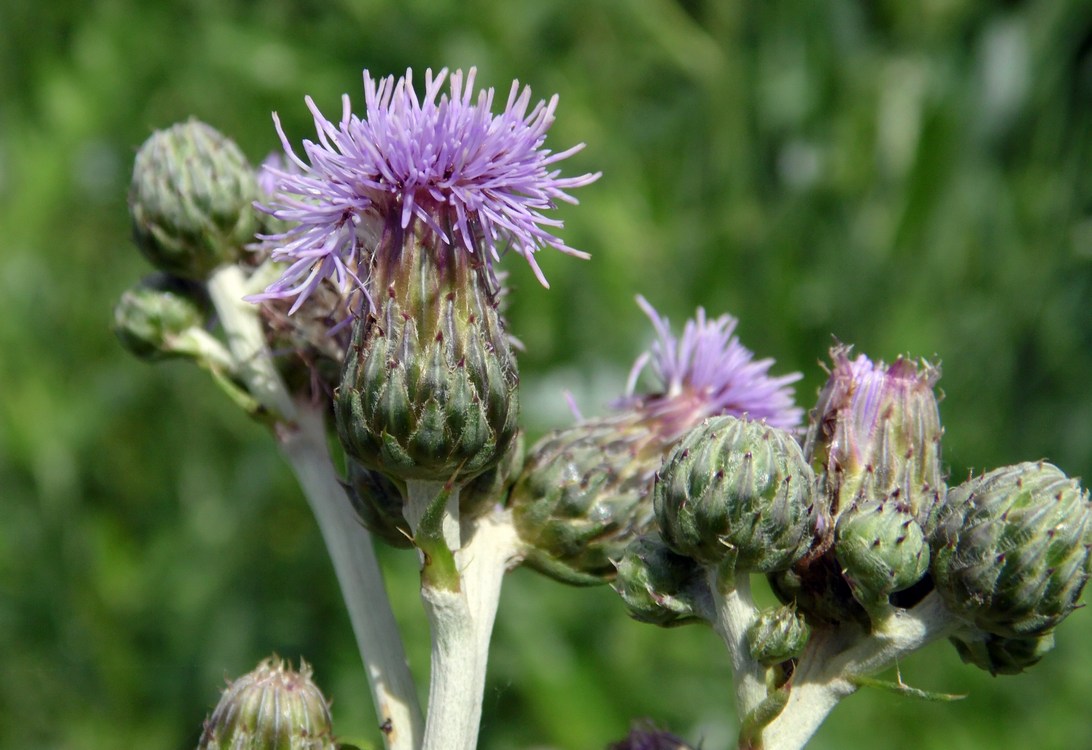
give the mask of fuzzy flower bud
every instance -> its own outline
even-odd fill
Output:
[[[278,658],[266,659],[252,672],[229,684],[211,716],[205,723],[198,750],[334,750],[337,746],[333,737],[331,719],[327,702],[311,679],[311,668],[304,662],[298,674]]]
[[[163,274],[157,274],[142,280],[137,286],[124,292],[114,310],[114,331],[122,345],[140,359],[151,360],[194,355],[188,339],[192,331],[203,326],[208,315],[207,304],[198,286]]]
[[[891,501],[885,502],[870,501],[852,506],[839,516],[836,530],[835,555],[855,597],[866,609],[874,609],[887,604],[889,595],[908,588],[921,579],[928,570],[929,550],[921,528],[910,514]]]
[[[963,661],[989,672],[993,675],[1007,675],[1018,674],[1039,662],[1046,653],[1054,648],[1054,637],[1051,630],[1038,635],[1014,638],[1006,638],[986,633],[981,639],[954,637],[950,639]]]
[[[788,433],[765,424],[728,416],[712,418],[690,432],[666,459],[655,485],[654,504],[664,541],[676,551],[707,565],[727,564],[738,572],[769,572],[788,568],[808,552],[815,536],[816,512],[814,498],[815,478],[795,439]]]
[[[798,614],[794,606],[785,605],[761,611],[746,633],[748,647],[752,658],[766,666],[773,666],[800,655],[810,636],[810,630],[802,615]]]
[[[940,461],[941,426],[934,387],[940,370],[924,361],[920,366],[902,356],[889,366],[862,356],[849,360],[849,347],[839,346],[832,349],[833,368],[812,415],[804,449],[806,457],[824,477],[834,517],[856,504],[891,499],[909,512],[928,535],[934,524],[936,510],[945,489]]]
[[[1006,638],[1018,638],[1042,634],[1056,626],[1074,609],[1092,567],[1089,548],[1092,543],[1092,508],[1088,493],[1056,467],[1046,462],[1028,462],[995,470],[969,480],[949,491],[944,516],[932,540],[934,548],[932,570],[935,586],[947,607],[982,631]]]
[[[136,156],[129,200],[136,244],[154,265],[171,274],[197,280],[207,278],[216,267],[234,261],[247,243],[252,243],[260,222],[252,203],[260,197],[255,172],[235,143],[204,123],[191,120],[156,132],[142,145]]]
[[[611,578],[628,544],[651,529],[654,522],[651,495],[653,480],[665,456],[683,436],[707,417],[719,414],[753,415],[790,429],[799,423],[802,411],[793,405],[791,384],[800,374],[772,377],[768,373],[773,360],[758,360],[732,336],[737,321],[729,315],[710,320],[700,308],[695,318],[687,323],[681,337],[672,336],[667,322],[641,297],[637,301],[652,321],[659,338],[634,365],[625,397],[614,403],[615,414],[550,433],[530,450],[527,461],[509,497],[517,530],[529,547],[527,564],[564,582],[592,584]],[[657,387],[651,394],[636,394],[637,380],[647,366],[653,372]]]
[[[634,540],[626,549],[622,558],[617,564],[617,575],[612,585],[622,598],[631,616],[638,621],[665,627],[680,625],[700,621],[702,609],[711,606],[707,603],[710,596],[702,569],[691,559],[674,553],[655,535]]]

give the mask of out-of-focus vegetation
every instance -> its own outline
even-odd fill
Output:
[[[517,77],[541,96],[562,95],[552,146],[588,143],[567,171],[603,170],[601,182],[579,191],[582,206],[561,208],[568,243],[594,253],[591,262],[540,255],[552,289],[541,289],[522,262],[512,262],[511,328],[523,341],[524,414],[532,436],[569,419],[561,389],[572,389],[586,414],[600,408],[622,387],[626,368],[651,335],[632,297],[640,292],[680,325],[697,305],[739,316],[743,342],[778,361],[777,372],[803,370],[799,400],[810,406],[832,335],[877,358],[906,353],[943,359],[945,457],[956,482],[973,470],[1047,456],[1071,474],[1092,477],[1092,6],[1079,0],[992,3],[967,0],[731,2],[716,0],[371,1],[5,0],[0,15],[0,748],[191,748],[226,676],[242,674],[271,652],[313,662],[342,735],[378,739],[352,637],[317,530],[266,433],[233,408],[202,374],[182,364],[147,367],[126,356],[108,331],[114,299],[148,270],[129,243],[125,199],[131,156],[150,131],[194,114],[234,137],[256,163],[278,145],[268,113],[278,110],[293,140],[313,135],[303,95],[335,114],[345,90],[361,105],[361,68],[378,74],[477,65],[481,82],[504,90]],[[648,716],[710,750],[728,747],[734,732],[726,654],[711,633],[697,628],[663,631],[629,621],[611,591],[566,589],[522,570],[509,578],[496,630],[481,747],[595,749],[625,734],[630,718]],[[1025,676],[994,679],[960,663],[953,649],[940,643],[902,665],[902,679],[922,688],[970,694],[963,702],[933,706],[866,690],[840,706],[813,742],[819,748],[1071,748],[1092,746],[1092,615],[1082,609],[1059,629],[1057,649]],[[385,555],[414,667],[424,676],[428,651],[412,555]]]

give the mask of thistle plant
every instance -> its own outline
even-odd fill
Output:
[[[587,259],[560,237],[561,223],[550,211],[600,174],[562,176],[560,165],[583,145],[554,152],[545,145],[558,100],[537,101],[515,82],[501,107],[492,89],[477,90],[474,70],[426,72],[420,91],[412,76],[364,77],[364,114],[357,115],[347,94],[338,120],[330,120],[307,98],[317,136],[296,147],[274,114],[281,152],[254,169],[229,138],[194,120],[154,134],[138,153],[129,198],[136,242],[158,272],[121,296],[114,327],[123,346],[144,360],[187,359],[206,369],[235,405],[269,428],[316,515],[350,614],[384,743],[389,750],[471,750],[476,747],[491,634],[505,572],[522,564],[569,585],[611,584],[634,619],[663,627],[708,623],[723,640],[734,677],[740,748],[800,749],[838,702],[863,686],[883,686],[871,676],[933,640],[948,638],[964,661],[995,674],[1015,674],[1034,665],[1052,648],[1059,624],[1075,609],[1092,565],[1092,504],[1081,485],[1044,460],[995,469],[949,489],[942,461],[936,365],[902,356],[889,366],[835,346],[827,381],[805,426],[791,386],[801,374],[772,374],[774,360],[756,356],[736,338],[737,319],[698,311],[676,336],[665,318],[638,296],[656,336],[607,414],[560,427],[525,448],[520,425],[517,348],[504,313],[504,254],[521,255],[545,287],[535,255],[544,248]],[[335,747],[327,703],[308,678],[272,660],[230,686],[206,725],[200,748]],[[417,556],[422,601],[431,632],[428,704],[422,712],[373,547],[374,538]],[[642,724],[614,748],[682,748],[688,745],[670,733]],[[781,604],[761,608],[752,590],[768,585]],[[900,683],[886,687],[909,696],[944,698]]]

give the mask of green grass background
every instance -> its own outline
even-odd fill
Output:
[[[566,173],[602,169],[604,177],[560,210],[567,242],[594,254],[588,263],[543,252],[548,291],[518,262],[512,262],[511,327],[527,346],[521,360],[526,423],[532,436],[568,420],[562,388],[592,414],[622,388],[626,369],[652,333],[632,299],[641,292],[679,326],[697,305],[739,316],[742,340],[784,372],[801,369],[800,401],[811,405],[832,336],[887,360],[902,352],[943,359],[945,459],[955,480],[979,469],[1046,456],[1072,475],[1092,475],[1092,4],[1075,0],[897,0],[806,2],[687,0],[400,1],[6,0],[0,7],[0,748],[191,748],[226,676],[242,674],[271,652],[313,662],[343,736],[378,738],[348,624],[318,532],[270,440],[189,366],[145,367],[122,352],[109,331],[113,301],[148,270],[128,241],[125,195],[133,153],[149,132],[194,114],[234,137],[255,162],[277,146],[269,112],[277,109],[294,141],[312,134],[304,94],[335,115],[344,91],[361,107],[361,68],[382,74],[477,65],[480,83],[506,90],[514,77],[562,100],[549,143],[556,149],[587,142]],[[728,748],[734,732],[726,654],[711,633],[697,628],[663,631],[629,621],[611,591],[567,589],[520,570],[507,583],[493,648],[481,747],[594,749],[625,734],[630,719],[649,716],[709,750]],[[842,704],[812,742],[821,748],[1092,748],[1092,615],[1081,609],[1059,630],[1057,650],[1025,676],[994,679],[961,663],[947,643],[932,647],[901,665],[904,680],[926,689],[970,694],[965,701],[937,706],[867,691]],[[416,597],[413,558],[394,552],[384,557],[415,670],[427,671],[427,629]]]

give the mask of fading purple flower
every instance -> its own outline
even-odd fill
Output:
[[[805,457],[825,470],[832,495],[832,510],[837,514],[856,504],[893,499],[912,514],[925,531],[931,530],[944,483],[940,459],[941,424],[935,387],[940,375],[939,368],[923,360],[919,364],[902,355],[889,365],[860,354],[851,360],[851,347],[839,345],[830,350],[833,366],[827,383],[821,390],[804,445]]]
[[[583,143],[556,154],[543,147],[547,131],[554,121],[557,95],[530,108],[531,92],[514,81],[502,114],[492,115],[494,89],[474,92],[475,68],[464,76],[462,71],[426,71],[424,96],[419,97],[412,85],[412,70],[396,80],[392,75],[376,81],[364,70],[365,117],[352,114],[348,95],[344,95],[341,120],[335,124],[322,115],[310,97],[305,98],[314,119],[319,142],[303,141],[303,159],[292,148],[275,113],[274,118],[285,152],[297,170],[266,165],[276,184],[276,195],[261,209],[292,225],[286,232],[263,238],[274,247],[273,258],[290,264],[280,279],[256,298],[297,297],[296,307],[327,277],[343,288],[361,284],[384,226],[397,225],[405,234],[416,222],[446,244],[461,246],[489,270],[507,246],[527,259],[541,283],[548,285],[533,255],[545,246],[582,258],[588,255],[570,247],[552,233],[563,223],[544,214],[560,201],[577,202],[567,191],[594,182],[600,173],[563,178],[553,166],[583,148]],[[446,79],[450,93],[440,93]]]
[[[703,309],[699,308],[695,317],[686,323],[681,337],[672,336],[667,317],[661,317],[643,297],[637,296],[638,303],[654,325],[659,338],[637,359],[630,373],[625,397],[614,404],[617,409],[638,406],[652,413],[668,432],[685,431],[712,415],[728,415],[766,421],[770,426],[792,431],[802,423],[803,409],[794,405],[794,390],[788,385],[802,378],[801,372],[775,377],[768,375],[775,360],[768,358],[755,361],[753,352],[743,346],[733,334],[738,321],[730,315],[708,320]],[[646,367],[650,367],[659,387],[658,391],[650,395],[636,395],[637,380]]]

